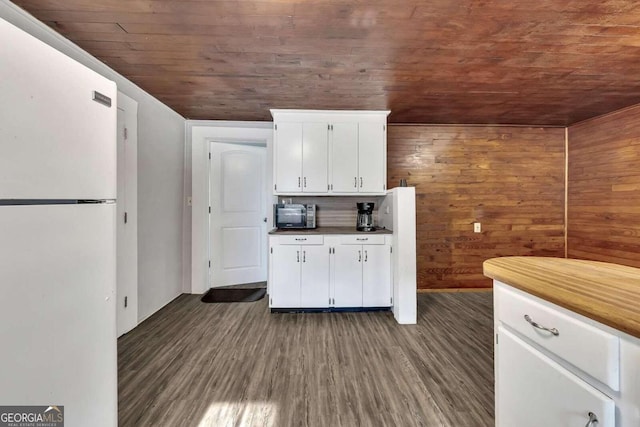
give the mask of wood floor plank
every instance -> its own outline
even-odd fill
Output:
[[[194,295],[182,295],[118,341],[119,383],[119,426],[406,426],[492,426],[494,422],[492,293],[418,294],[418,325],[397,325],[390,312],[346,313],[270,314],[266,298],[254,303],[204,304]]]

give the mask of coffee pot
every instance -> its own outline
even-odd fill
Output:
[[[370,202],[362,202],[357,204],[357,211],[358,209],[357,218],[357,222],[356,227],[358,231],[374,231],[375,229],[373,222],[373,215],[374,203]]]

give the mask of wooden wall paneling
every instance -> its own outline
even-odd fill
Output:
[[[473,288],[491,287],[491,281],[482,275],[482,261],[492,257],[514,255],[564,256],[564,128],[548,128],[484,126],[435,126],[391,125],[388,129],[388,189],[397,186],[402,177],[416,187],[418,289]],[[473,233],[473,222],[482,222],[482,233]]]
[[[567,236],[569,257],[617,263],[640,268],[640,107],[634,107],[583,122],[569,127],[568,209]]]
[[[17,4],[189,119],[270,120],[269,108],[352,109],[391,109],[390,123],[488,123],[565,125],[640,102],[640,83],[637,78],[639,3],[615,0],[570,0],[559,4],[556,0],[495,2],[435,0],[427,3],[411,0],[354,2],[349,0],[279,1],[101,0],[13,0]]]

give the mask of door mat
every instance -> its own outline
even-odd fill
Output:
[[[266,288],[211,288],[201,297],[201,301],[205,303],[221,303],[244,302],[254,302],[264,298],[266,292]]]

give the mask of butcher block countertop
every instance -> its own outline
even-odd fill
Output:
[[[363,231],[357,231],[355,227],[325,226],[327,227],[318,227],[314,229],[274,229],[269,232],[270,235],[283,235],[316,234],[320,234],[327,235],[332,234],[336,235],[347,234],[393,234],[392,230],[384,229],[378,229],[374,231],[365,232]]]
[[[485,275],[509,285],[636,337],[640,339],[640,269],[609,263],[571,259],[540,257],[526,257],[514,256],[486,260],[483,265]]]

